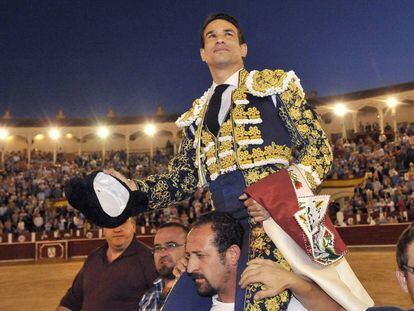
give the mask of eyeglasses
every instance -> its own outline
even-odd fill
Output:
[[[179,244],[175,242],[169,242],[162,245],[158,245],[154,246],[153,250],[152,251],[153,254],[157,253],[161,253],[163,251],[167,251],[180,247],[185,246],[185,244]]]
[[[403,267],[406,271],[412,273],[410,274],[414,274],[414,267],[406,265],[403,265]]]

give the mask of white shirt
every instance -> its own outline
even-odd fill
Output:
[[[212,306],[210,310],[211,311],[234,311],[235,303],[224,303],[219,301],[218,299],[218,295],[214,295],[213,297],[212,295]]]
[[[223,84],[227,84],[230,86],[223,92],[222,97],[220,110],[218,116],[218,121],[220,125],[222,124],[231,105],[232,100],[231,99],[231,95],[233,91],[234,90],[238,87],[239,77],[239,73],[241,69],[237,71],[226,80]],[[214,81],[211,87],[210,87],[207,101],[209,102],[212,96],[217,85]]]

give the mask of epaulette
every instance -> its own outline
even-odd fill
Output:
[[[197,126],[201,120],[201,112],[207,101],[208,91],[206,91],[203,95],[203,96],[198,99],[194,100],[194,101],[191,108],[180,116],[176,121],[175,124],[180,128],[188,127],[190,125],[195,121]]]
[[[246,84],[248,92],[253,95],[258,97],[262,97],[281,94],[290,89],[294,89],[300,95],[304,97],[304,93],[303,89],[300,84],[300,79],[296,75],[294,71],[290,71],[286,72],[280,69],[274,70],[265,69],[261,71],[254,70],[249,73],[246,79]]]

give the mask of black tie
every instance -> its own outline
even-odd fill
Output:
[[[217,136],[220,126],[218,121],[218,117],[221,105],[222,96],[223,92],[227,89],[229,85],[227,84],[223,84],[216,86],[216,87],[208,105],[208,109],[206,115],[206,123],[208,128],[213,135]]]

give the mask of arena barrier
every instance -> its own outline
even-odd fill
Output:
[[[356,225],[345,227],[335,227],[338,231],[342,238],[348,246],[392,246],[396,245],[398,239],[401,234],[407,227],[411,226],[411,223],[403,223],[399,224],[393,224],[371,225]]]
[[[102,236],[101,230],[87,231],[85,235],[82,234],[78,237],[74,237],[66,238],[58,236],[54,238],[53,236],[49,239],[36,239],[42,234],[29,233],[19,236],[8,234],[2,236],[2,241],[0,244],[0,262],[27,261],[56,260],[64,260],[72,258],[81,258],[85,257],[98,247],[104,244],[105,240]],[[136,236],[137,240],[143,243],[150,248],[153,246],[153,235],[140,235]],[[29,239],[25,240],[28,235]],[[22,236],[26,237],[23,240]]]
[[[64,260],[72,258],[82,258],[87,256],[91,251],[100,246],[105,242],[101,230],[91,230],[79,234],[79,237],[73,236],[66,238],[64,233],[61,237],[53,233],[49,239],[41,239],[42,234],[38,233],[27,233],[28,240],[21,238],[22,235],[17,236],[13,235],[3,235],[0,245],[0,262],[27,261],[54,260]],[[389,224],[369,226],[370,225],[357,225],[346,227],[337,227],[338,231],[347,245],[351,247],[356,246],[394,246],[403,230],[412,224],[410,223],[403,223],[401,224]],[[149,247],[153,247],[153,241],[154,235],[149,233],[144,235],[138,235],[135,237]]]

